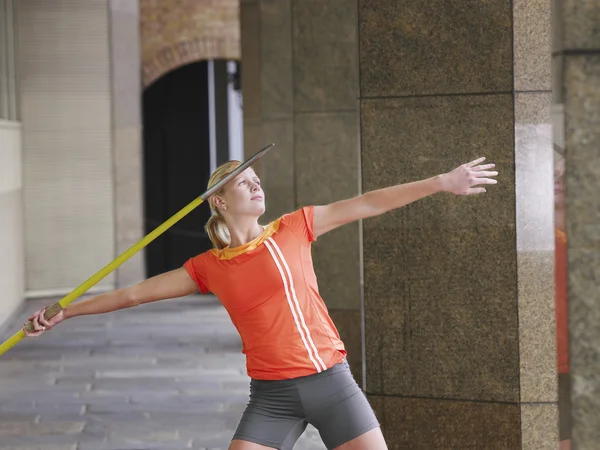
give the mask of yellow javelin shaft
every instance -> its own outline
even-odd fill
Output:
[[[222,187],[243,171],[265,155],[276,144],[272,143],[262,149],[244,162],[199,197],[191,202],[170,218],[147,235],[141,240],[119,256],[113,261],[87,280],[58,302],[46,309],[44,313],[44,318],[49,319],[53,317],[69,304],[82,295],[89,289],[126,261],[132,256],[159,236],[165,231],[189,213]],[[22,329],[0,345],[0,355],[3,354],[25,337],[24,329]],[[33,324],[30,320],[24,327],[29,331],[34,331]]]
[[[56,306],[56,313],[81,296],[88,290],[125,262],[140,250],[146,246],[198,206],[204,202],[203,197],[199,197],[187,205],[174,215],[143,238],[87,280],[58,302]],[[0,345],[0,355],[4,354],[8,350],[22,340],[25,336],[24,330],[22,329]],[[53,313],[50,317],[55,316]]]

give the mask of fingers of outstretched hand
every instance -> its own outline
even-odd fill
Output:
[[[55,325],[50,321],[53,319],[47,320],[45,317],[45,308],[40,314],[38,317],[38,322],[44,327],[48,330],[52,328]]]
[[[474,179],[471,185],[474,186],[482,184],[497,184],[497,180],[496,179],[486,178],[479,178],[479,177]]]
[[[46,330],[46,326],[40,322],[40,316],[44,317],[43,316],[44,312],[45,312],[45,308],[32,315],[29,319],[33,324],[34,332],[29,332],[24,326],[24,332],[26,336],[32,337],[36,337],[42,334]],[[23,325],[25,326],[28,324],[26,323]]]
[[[477,187],[477,186],[493,184],[497,184],[497,180],[488,178],[483,178],[475,177],[470,179],[468,187],[461,192],[462,195],[466,195],[479,194],[487,192],[485,188],[481,187]]]
[[[44,331],[30,332],[26,330],[28,329],[23,328],[23,330],[25,334],[26,337],[37,337],[44,333]]]
[[[470,168],[474,171],[483,171],[491,169],[495,167],[495,164],[491,163],[490,164],[480,165]]]
[[[471,195],[485,193],[487,189],[483,188],[469,188],[466,193],[466,195]]]
[[[496,171],[476,171],[472,173],[475,175],[473,176],[480,177],[493,177],[498,175],[498,172]]]
[[[484,157],[482,157],[465,164],[466,167],[471,168],[479,164],[485,160],[486,158]]]

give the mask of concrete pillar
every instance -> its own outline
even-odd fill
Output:
[[[116,253],[120,254],[144,237],[142,144],[141,139],[141,88],[140,35],[139,0],[110,0],[109,4],[110,36],[113,157]],[[145,276],[144,249],[121,266],[116,272],[118,288],[140,282]]]
[[[296,205],[324,204],[356,196],[360,192],[358,105],[357,3],[353,1],[325,0],[294,0],[292,10],[294,130],[294,156]],[[314,246],[314,262],[319,281],[320,291],[347,348],[349,363],[358,382],[362,383],[361,306],[360,223],[352,223],[321,237]]]
[[[568,311],[571,393],[571,440],[573,449],[589,449],[597,447],[600,440],[600,329],[600,294],[597,281],[600,277],[600,198],[597,193],[600,182],[600,87],[600,0],[578,1],[554,0],[553,60],[554,72],[553,98],[557,112],[557,127],[564,131],[564,139],[566,171],[566,216]]]
[[[556,380],[554,333],[552,195],[552,142],[550,108],[550,5],[540,2],[473,1],[424,3],[420,1],[379,0],[359,3],[360,91],[363,190],[431,177],[483,155],[498,165],[500,182],[481,197],[462,198],[441,194],[364,223],[364,278],[367,394],[378,413],[391,449],[503,448],[552,449],[557,447]]]
[[[240,0],[240,19],[241,37],[240,41],[241,53],[241,81],[243,105],[244,158],[248,158],[269,142],[263,142],[260,127],[261,90],[260,85],[260,52],[261,46],[260,31],[261,27],[260,6],[260,0]],[[260,173],[260,162],[255,169]]]

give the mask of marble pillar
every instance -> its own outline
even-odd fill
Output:
[[[240,41],[242,65],[241,72],[241,79],[243,107],[244,158],[248,158],[268,143],[262,141],[260,122],[261,91],[260,84],[260,51],[261,47],[260,30],[260,0],[240,0],[240,19],[241,37]],[[260,161],[254,169],[260,173]]]
[[[462,197],[440,194],[364,223],[364,299],[365,305],[366,391],[378,414],[390,449],[504,448],[553,449],[557,446],[556,405],[556,374],[554,346],[552,192],[552,150],[550,116],[550,9],[543,1],[473,1],[424,3],[419,1],[359,0],[359,44],[362,177],[364,191],[434,176],[483,155],[498,165],[499,183],[482,196]]]
[[[572,386],[571,437],[572,449],[586,449],[597,448],[600,440],[600,291],[597,286],[600,275],[600,197],[598,193],[600,176],[600,0],[575,1],[569,0],[556,0],[554,4],[554,103],[562,106],[563,115],[566,173],[566,204],[567,272],[569,324],[570,370]]]
[[[141,129],[141,77],[139,21],[139,0],[110,0],[109,5],[112,103],[112,118],[114,175],[116,252],[118,256],[144,237],[143,217],[143,179]],[[133,256],[116,271],[117,287],[123,287],[141,281],[145,276],[144,249]]]
[[[244,128],[246,157],[272,141],[277,145],[257,166],[266,194],[268,212],[263,220],[270,220],[301,206],[327,203],[357,195],[360,191],[358,103],[357,5],[356,0],[241,0],[242,85],[244,102]],[[323,236],[314,245],[313,255],[321,293],[348,349],[348,358],[357,381],[362,381],[360,224],[354,223]]]
[[[292,12],[294,135],[295,194],[297,206],[326,204],[358,195],[360,191],[359,175],[358,72],[357,30],[357,2],[349,0],[294,0]],[[347,348],[349,364],[357,381],[362,384],[362,343],[360,241],[360,223],[351,223],[319,238],[314,246],[313,256],[321,294]]]
[[[556,449],[558,445],[558,414],[556,340],[554,273],[554,205],[553,182],[553,142],[551,107],[551,28],[552,4],[546,1],[513,0],[515,150],[515,182],[517,261],[517,296],[519,332],[521,439],[523,449]]]

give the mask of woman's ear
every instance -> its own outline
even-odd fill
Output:
[[[214,196],[212,200],[213,202],[214,207],[218,209],[226,209],[224,200],[220,197],[218,196]]]

